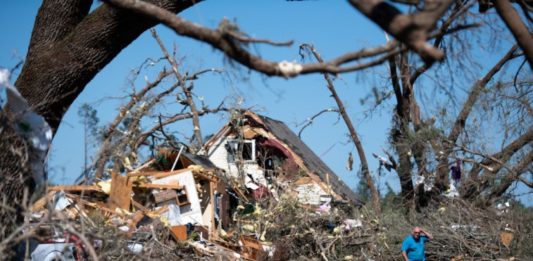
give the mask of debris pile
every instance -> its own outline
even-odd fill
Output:
[[[276,197],[265,187],[258,185],[249,179],[243,185],[236,179],[223,180],[221,170],[210,166],[193,164],[202,162],[197,157],[185,152],[177,156],[173,153],[166,152],[133,171],[123,175],[112,173],[109,179],[95,182],[89,185],[64,185],[48,186],[46,195],[35,202],[31,208],[32,214],[30,221],[33,225],[35,238],[39,239],[31,251],[34,260],[58,257],[68,260],[84,260],[91,252],[100,253],[109,247],[109,238],[123,242],[122,249],[129,254],[143,255],[154,250],[149,245],[155,241],[170,248],[173,255],[181,255],[188,252],[195,257],[223,256],[227,260],[261,260],[287,254],[275,249],[285,249],[275,240],[279,237],[303,242],[324,236],[325,242],[333,243],[343,238],[355,241],[347,244],[363,244],[369,237],[359,230],[363,225],[360,219],[342,219],[352,206],[348,201],[322,197],[311,199],[293,193],[302,189],[305,179],[296,184],[294,191],[276,191]],[[171,157],[181,157],[178,170],[157,170],[165,162],[172,162]],[[77,235],[58,224],[68,223],[71,231],[84,231]],[[313,255],[304,248],[298,255]],[[333,250],[325,248],[323,255]],[[82,234],[86,235],[82,240],[78,237]],[[298,219],[302,224],[293,224]],[[308,186],[312,192],[315,186]],[[313,195],[306,191],[303,195]]]
[[[435,236],[426,251],[428,259],[484,260],[513,255],[520,249],[520,255],[529,256],[527,248],[521,247],[531,243],[531,238],[526,238],[515,231],[531,231],[531,214],[512,217],[510,204],[502,205],[493,213],[476,208],[453,196],[441,198],[439,207],[429,206],[420,213],[405,213],[399,203],[394,203],[378,216],[359,202],[355,194],[283,123],[251,112],[246,112],[236,116],[216,134],[211,137],[196,155],[183,148],[161,148],[152,159],[137,167],[119,172],[120,166],[108,171],[109,175],[106,179],[70,185],[49,186],[45,195],[30,207],[31,214],[24,224],[24,239],[19,254],[37,260],[93,260],[106,259],[121,260],[139,257],[146,259],[225,260],[287,260],[317,258],[324,260],[398,260],[401,242],[413,226],[418,225],[428,228]],[[431,178],[418,181],[430,190],[434,182]]]

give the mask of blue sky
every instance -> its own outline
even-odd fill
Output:
[[[363,17],[345,1],[224,0],[208,1],[200,3],[180,14],[183,18],[214,29],[223,18],[235,20],[243,31],[254,37],[280,41],[295,40],[293,47],[273,47],[261,45],[256,49],[260,55],[272,61],[299,60],[298,46],[303,43],[312,43],[326,60],[350,51],[386,43],[383,31]],[[199,96],[203,96],[208,104],[217,105],[225,98],[230,105],[233,97],[240,96],[244,98],[243,107],[253,107],[257,112],[284,122],[296,132],[300,129],[296,126],[322,109],[336,107],[321,75],[304,76],[293,79],[267,78],[241,67],[236,70],[226,62],[223,56],[208,45],[178,36],[162,26],[158,26],[157,30],[169,49],[176,44],[178,57],[183,57],[183,67],[192,72],[207,68],[223,68],[229,73],[221,75],[206,75],[195,83],[195,91]],[[124,96],[128,86],[127,79],[132,69],[138,67],[147,57],[156,58],[162,56],[159,48],[148,32],[145,33],[124,50],[92,80],[67,113],[53,143],[49,164],[51,180],[56,183],[70,183],[80,174],[83,163],[83,133],[77,111],[80,104],[89,103],[96,107],[101,122],[107,122],[115,116],[120,100],[101,98]],[[344,101],[365,148],[372,171],[376,171],[378,165],[370,153],[375,152],[380,154],[386,143],[392,107],[388,105],[372,113],[371,118],[365,116],[368,108],[362,107],[359,100],[367,95],[373,87],[382,84],[386,76],[383,70],[372,69],[361,72],[342,75],[336,80],[337,90]],[[326,114],[305,130],[302,139],[351,187],[355,187],[358,181],[356,172],[345,170],[346,161],[349,151],[355,155],[355,170],[359,164],[354,147],[349,141],[344,123],[332,114]],[[4,1],[0,13],[0,23],[2,27],[2,40],[0,44],[0,66],[11,68],[25,56],[34,21],[40,1]],[[225,123],[226,118],[217,115],[201,118],[203,136],[215,132]],[[378,178],[383,189],[386,181],[398,190],[398,180],[395,173],[388,173]],[[184,122],[179,129],[185,133],[190,122]],[[148,79],[153,79],[153,74],[147,73]],[[533,199],[529,194],[529,202]]]

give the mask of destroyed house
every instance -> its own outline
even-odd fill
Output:
[[[233,115],[231,121],[207,141],[204,147],[204,153],[217,167],[223,170],[228,177],[243,182],[248,189],[254,191],[264,188],[268,188],[268,192],[275,196],[280,192],[289,192],[298,198],[301,203],[308,205],[319,205],[331,200],[345,200],[357,203],[358,201],[354,192],[291,130],[282,122],[247,111]]]

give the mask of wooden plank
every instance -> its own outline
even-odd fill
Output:
[[[107,200],[108,206],[112,209],[119,208],[124,209],[129,211],[132,189],[132,181],[129,177],[120,175],[112,172],[111,190],[109,196]]]
[[[172,171],[156,171],[136,172],[131,172],[127,174],[128,177],[147,176],[158,178],[175,175],[177,174],[184,173],[191,170],[188,169],[186,168],[184,169],[183,169]]]
[[[145,213],[150,212],[150,210],[138,202],[132,199],[131,198],[131,202],[134,207],[144,212]]]
[[[145,217],[144,213],[140,210],[139,210],[135,212],[132,218],[127,221],[129,228],[130,226],[130,231],[134,231],[137,226],[138,223]]]
[[[184,186],[179,184],[179,183],[161,184],[157,184],[148,183],[144,184],[140,184],[135,187],[141,188],[156,189],[183,189],[184,187]]]
[[[100,187],[99,187],[95,185],[57,185],[55,186],[50,186],[46,189],[49,191],[95,191],[101,191]]]
[[[167,189],[157,193],[154,193],[153,195],[156,203],[160,203],[166,201],[174,199],[177,203],[177,199],[178,195],[175,190],[171,189]]]
[[[56,191],[48,191],[46,195],[42,197],[33,204],[31,208],[32,211],[39,211],[43,209],[45,209],[46,205],[52,200],[56,193]]]
[[[243,258],[248,259],[255,260],[259,260],[259,256],[261,255],[262,251],[262,247],[256,239],[250,236],[240,235],[240,240],[243,244],[243,250],[241,253],[243,257]]]
[[[81,199],[81,197],[77,195],[73,195],[67,194],[66,196],[75,200],[76,202],[77,203],[96,209],[114,214],[117,214],[114,210],[107,208],[104,203],[100,202],[90,202],[83,199]]]
[[[178,226],[171,226],[169,229],[173,238],[177,241],[186,241],[187,239],[187,227],[184,225],[180,225]]]

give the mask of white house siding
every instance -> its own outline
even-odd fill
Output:
[[[193,175],[191,171],[187,171],[176,175],[170,176],[152,181],[153,184],[167,184],[172,182],[176,182],[184,186],[186,190],[188,199],[190,203],[189,205],[181,206],[181,207],[174,204],[170,204],[174,206],[169,206],[169,210],[166,214],[169,220],[171,225],[183,225],[189,223],[195,224],[199,224],[210,226],[211,223],[203,224],[203,221],[200,203],[196,187],[196,184]]]
[[[228,137],[224,137],[217,141],[216,141],[214,145],[210,147],[208,154],[209,159],[219,168],[223,169],[230,176],[235,178],[239,178],[238,174],[238,170],[236,164],[228,162],[228,153],[225,146],[228,140]],[[265,179],[263,170],[260,168],[256,162],[245,162],[243,167],[244,173],[251,174],[255,181],[266,186],[267,184]]]
[[[314,183],[309,183],[311,184],[303,184],[296,187],[296,191],[298,192],[298,200],[300,203],[312,205],[317,205],[321,204],[322,199],[325,198],[329,197],[329,196],[318,184]]]

